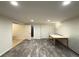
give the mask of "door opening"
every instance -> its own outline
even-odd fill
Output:
[[[31,37],[34,37],[34,28],[35,27],[31,26]]]

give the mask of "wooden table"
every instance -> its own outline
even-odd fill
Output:
[[[49,35],[49,38],[54,40],[54,46],[56,44],[56,40],[59,39],[64,40],[62,39],[66,39],[67,41],[67,45],[68,47],[68,38],[64,36],[60,35],[56,35],[54,33],[53,35]]]

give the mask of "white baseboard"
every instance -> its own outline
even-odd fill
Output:
[[[12,49],[12,47],[8,49],[1,53],[0,52],[0,56],[1,56],[5,53],[11,49]]]

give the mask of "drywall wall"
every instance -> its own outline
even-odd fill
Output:
[[[26,25],[16,24],[11,25],[14,27],[12,27],[13,35],[13,39],[23,40],[29,38],[31,34],[31,25]]]
[[[26,25],[25,29],[26,33],[26,38],[25,39],[31,40],[31,25]]]
[[[40,28],[40,38],[49,38],[50,33],[51,34],[54,34],[54,25],[52,24],[48,24],[44,25],[41,25]]]
[[[41,24],[39,25],[34,25],[34,38],[37,39],[44,38],[48,38],[50,34],[54,34],[54,24]]]
[[[34,28],[34,39],[40,39],[40,25],[35,25],[33,26]]]
[[[0,15],[0,56],[10,49],[12,48],[12,23],[9,21],[10,20],[4,17],[1,17]]]
[[[79,54],[79,18],[74,18],[76,19],[71,19],[63,22],[62,24],[61,22],[61,27],[60,25],[57,29],[56,27],[57,31],[56,32],[62,35],[69,37],[69,43],[68,44],[70,48]]]

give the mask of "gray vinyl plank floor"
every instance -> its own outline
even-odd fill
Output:
[[[51,43],[53,42],[51,42],[47,39],[35,39],[31,40],[25,40],[18,45],[7,52],[3,55],[0,57],[78,57],[79,55],[78,55],[72,51],[66,48],[60,44],[59,44],[55,46]]]

